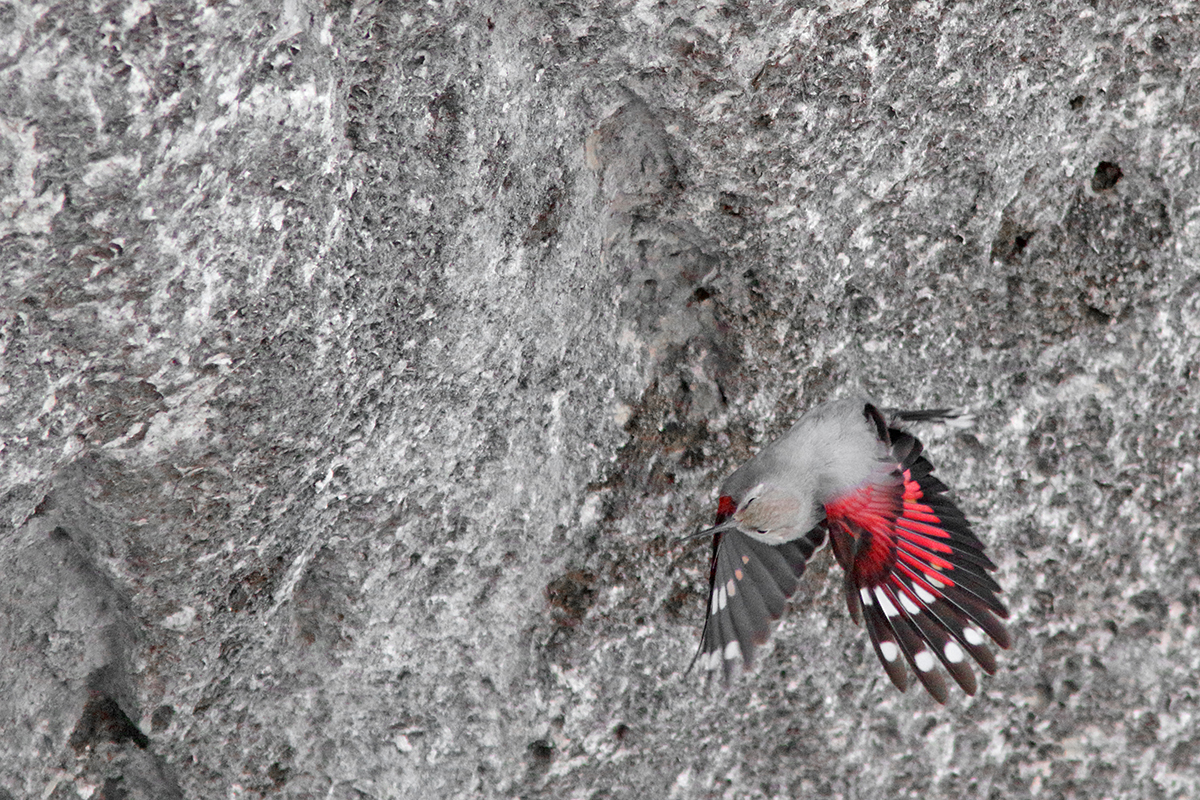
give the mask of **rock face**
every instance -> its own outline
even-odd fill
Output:
[[[896,4],[662,3],[149,3],[0,4],[0,515],[0,798],[413,797],[1198,797],[1200,638],[1200,488],[1200,21],[1191,3]],[[700,636],[708,547],[675,539],[712,519],[719,480],[810,405],[853,390],[894,406],[971,405],[980,424],[968,434],[925,429],[921,435],[1000,567],[1015,642],[977,695],[938,706],[920,692],[896,693],[846,614],[829,554],[817,557],[757,668],[724,694],[683,673]]]

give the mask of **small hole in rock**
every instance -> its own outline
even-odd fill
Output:
[[[1123,172],[1117,164],[1106,161],[1102,161],[1097,166],[1092,181],[1092,187],[1094,191],[1099,192],[1112,189],[1123,177]]]

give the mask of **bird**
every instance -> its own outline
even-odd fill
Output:
[[[708,674],[720,674],[728,687],[737,668],[751,669],[756,647],[765,643],[812,556],[828,542],[844,574],[845,599],[853,621],[865,625],[875,653],[892,683],[903,693],[911,671],[936,702],[947,703],[948,687],[937,662],[968,696],[977,693],[977,683],[967,655],[991,676],[997,664],[984,636],[1003,649],[1009,648],[1008,611],[997,595],[1003,591],[990,573],[996,570],[966,517],[937,477],[917,438],[899,426],[906,422],[962,423],[968,415],[956,409],[880,410],[867,399],[856,397],[832,401],[810,409],[786,432],[732,473],[721,485],[715,524],[685,538],[712,537],[708,599],[700,646],[692,662]]]

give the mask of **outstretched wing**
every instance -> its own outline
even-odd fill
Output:
[[[743,661],[747,669],[752,666],[755,647],[765,643],[770,633],[770,623],[780,618],[788,598],[794,593],[809,558],[825,541],[825,530],[819,527],[798,539],[779,545],[770,545],[757,540],[736,529],[728,529],[715,534],[710,565],[710,584],[705,623],[698,652],[693,660],[707,673],[722,669],[724,682],[729,683],[739,660]]]
[[[976,693],[976,678],[965,658],[968,654],[989,674],[995,673],[995,657],[985,645],[984,633],[1003,649],[1010,645],[1008,633],[1000,619],[1009,615],[997,596],[1002,590],[989,573],[996,569],[963,514],[946,495],[947,487],[933,475],[933,465],[923,456],[921,443],[908,432],[887,428],[885,440],[897,465],[890,481],[862,488],[825,506],[835,554],[845,570],[847,602],[854,620],[863,618],[877,655],[890,679],[902,692],[907,686],[906,662],[933,697],[944,704],[948,693],[944,678],[935,668],[938,660],[967,694]]]

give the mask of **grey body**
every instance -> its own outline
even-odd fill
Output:
[[[824,507],[827,502],[846,495],[867,484],[887,481],[894,466],[887,458],[887,447],[879,438],[875,427],[863,414],[868,401],[864,398],[851,398],[831,402],[811,409],[786,432],[728,477],[721,486],[721,495],[731,497],[737,508],[732,516],[738,528],[751,537],[770,544],[780,544],[803,536],[825,517]]]

